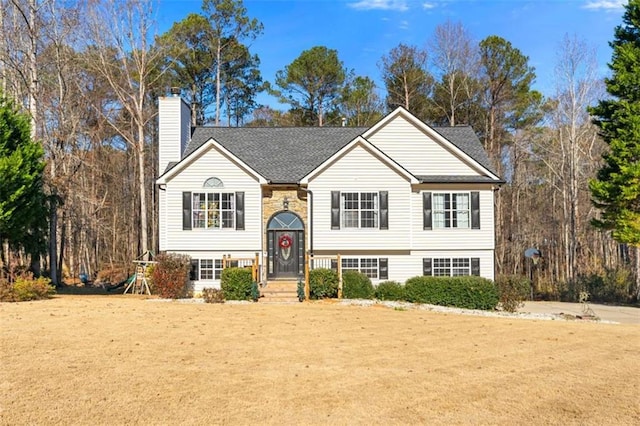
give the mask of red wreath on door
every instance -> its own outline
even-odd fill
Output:
[[[279,238],[278,244],[280,248],[285,249],[286,249],[292,246],[292,239],[289,235],[285,234]]]

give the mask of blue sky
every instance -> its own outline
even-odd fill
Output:
[[[529,57],[529,63],[536,68],[537,79],[534,87],[547,95],[552,95],[554,89],[553,74],[558,46],[565,35],[575,36],[596,50],[600,74],[605,77],[611,54],[608,42],[612,40],[615,26],[621,24],[624,0],[442,0],[244,0],[248,15],[261,21],[265,32],[251,44],[251,51],[260,57],[263,78],[273,83],[276,72],[292,62],[304,50],[320,45],[335,49],[347,68],[354,69],[357,75],[370,76],[383,90],[378,65],[382,56],[401,43],[425,47],[437,26],[449,21],[462,23],[477,42],[490,35],[498,35],[509,41],[525,55]],[[201,13],[201,0],[160,0],[158,12],[159,33],[166,31],[173,22],[180,21],[190,13]],[[267,95],[260,95],[258,102],[280,109],[286,108]]]

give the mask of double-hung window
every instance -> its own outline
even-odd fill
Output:
[[[221,229],[222,228],[234,228],[235,206],[235,194],[222,192],[206,192],[201,193],[192,193],[192,215],[193,219],[192,224],[193,228]]]
[[[378,192],[341,192],[342,216],[342,228],[378,228]]]
[[[480,275],[480,258],[473,258],[463,257],[461,258],[423,258],[423,275],[430,276],[445,276],[443,277],[459,276]]]
[[[470,228],[470,193],[433,193],[433,228]]]
[[[182,192],[182,206],[183,210],[182,219],[182,230],[203,229],[228,229],[245,230],[244,198],[244,191],[228,192],[224,191],[224,183],[218,177],[211,177],[204,182],[202,190],[195,192]]]
[[[469,258],[435,258],[433,261],[433,276],[466,276],[471,275],[471,263]]]
[[[201,280],[203,281],[220,280],[223,267],[221,259],[192,259],[191,263],[190,280],[195,281]]]
[[[359,272],[365,275],[371,279],[388,279],[388,258],[342,258],[341,263],[342,271],[351,270]]]
[[[423,227],[425,230],[458,228],[463,229],[481,229],[480,224],[480,191],[473,191],[469,192],[422,192],[423,208]]]

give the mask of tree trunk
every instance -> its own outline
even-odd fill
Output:
[[[142,255],[148,251],[148,230],[147,209],[145,185],[145,161],[144,138],[144,128],[142,125],[138,125],[138,166],[139,170],[138,179],[140,203],[140,240]]]
[[[219,126],[220,118],[220,103],[221,81],[221,53],[222,47],[220,38],[218,37],[217,43],[216,58],[217,63],[216,64],[216,107],[215,126]]]

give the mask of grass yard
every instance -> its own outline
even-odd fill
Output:
[[[218,305],[152,301],[132,296],[108,296],[60,296],[48,301],[0,304],[0,423],[8,425],[33,424],[113,425],[122,424],[166,425],[251,424],[581,424],[640,424],[640,326],[480,317],[375,307],[342,306],[326,302],[287,305],[235,304]]]

